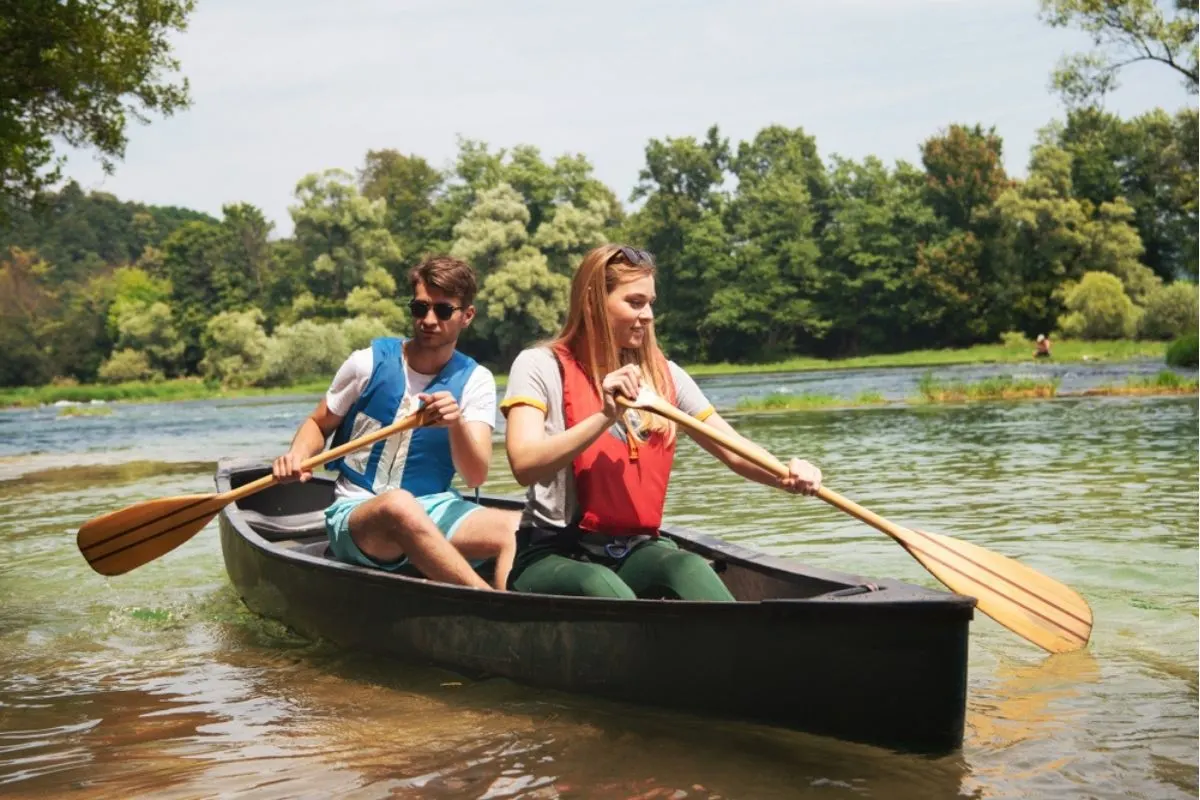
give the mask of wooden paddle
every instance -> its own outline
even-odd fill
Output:
[[[1012,559],[979,546],[941,535],[898,526],[823,486],[816,495],[821,499],[892,537],[940,581],[954,592],[976,598],[978,609],[1007,628],[1052,653],[1072,651],[1085,647],[1090,638],[1093,622],[1092,612],[1086,601],[1072,589]],[[747,447],[745,442],[731,437],[672,406],[650,390],[644,388],[635,402],[618,396],[618,402],[627,407],[644,409],[660,415],[781,477],[789,475],[788,468],[774,458]]]
[[[109,576],[123,574],[158,558],[184,543],[202,529],[226,505],[278,483],[273,475],[266,476],[225,493],[178,496],[141,502],[87,521],[78,531],[77,544],[85,559],[96,572]],[[417,410],[390,425],[309,458],[302,463],[302,468],[307,471],[388,437],[425,423],[424,412]]]

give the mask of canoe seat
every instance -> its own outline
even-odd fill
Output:
[[[324,520],[324,510],[318,510],[286,515],[269,515],[248,509],[238,509],[238,513],[254,531],[268,541],[279,541],[325,535]]]

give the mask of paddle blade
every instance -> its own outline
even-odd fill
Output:
[[[89,520],[78,530],[77,543],[83,556],[96,572],[110,576],[122,574],[156,559],[184,543],[204,527],[226,503],[219,495],[208,494],[163,498],[141,502]]]
[[[978,609],[1002,625],[1052,653],[1066,652],[1084,648],[1089,641],[1093,623],[1092,611],[1086,601],[1072,589],[1010,558],[965,541],[922,531],[894,526],[899,529],[893,534],[908,551],[939,580],[954,592],[976,598]]]

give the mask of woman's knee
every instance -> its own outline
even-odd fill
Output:
[[[727,601],[735,599],[706,560],[697,554],[677,550],[659,554],[652,564],[643,564],[636,575],[630,575],[630,582],[636,585],[640,597],[674,597],[687,600],[700,600]]]
[[[715,575],[707,561],[697,554],[678,550],[664,554],[658,567],[666,576],[684,578],[702,576]]]
[[[634,599],[636,596],[632,589],[611,569],[600,565],[585,565],[590,568],[581,572],[579,583],[580,592],[583,596],[618,599]]]
[[[560,555],[548,555],[522,569],[512,581],[514,589],[524,592],[619,599],[632,599],[636,597],[632,589],[612,570],[601,565],[579,561]]]

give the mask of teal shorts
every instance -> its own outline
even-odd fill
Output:
[[[371,498],[339,498],[325,510],[325,526],[330,545],[330,553],[339,560],[347,563],[393,571],[400,569],[409,562],[405,556],[395,562],[381,563],[362,552],[355,543],[350,533],[349,519],[354,508]],[[415,497],[446,539],[450,540],[461,524],[469,515],[482,509],[478,504],[463,499],[457,491],[451,490],[445,492]],[[472,566],[479,567],[484,560],[471,560]]]

